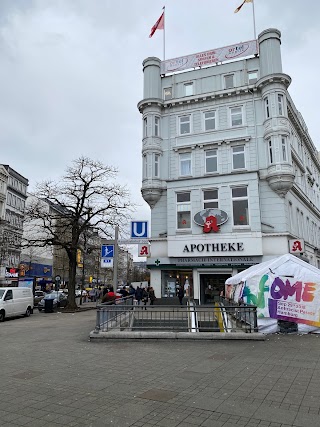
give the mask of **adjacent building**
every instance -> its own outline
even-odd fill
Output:
[[[24,177],[8,165],[2,164],[0,166],[0,286],[16,284],[18,280],[21,248],[21,242],[23,230],[23,224],[25,204],[27,196],[28,179]]]
[[[281,33],[276,29],[269,29],[262,32],[256,40],[162,62],[157,58],[148,58],[143,62],[144,80],[144,96],[138,105],[143,125],[142,158],[143,162],[142,195],[151,208],[151,257],[146,261],[151,271],[151,283],[158,296],[173,296],[181,284],[191,296],[203,303],[212,299],[223,290],[226,278],[254,264],[291,251],[319,268],[320,260],[320,202],[319,198],[320,168],[318,152],[312,141],[303,117],[297,109],[288,91],[292,78],[282,70],[281,49]]]

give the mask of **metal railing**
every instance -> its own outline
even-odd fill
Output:
[[[257,312],[257,308],[256,306],[243,303],[236,304],[229,300],[225,298],[220,298],[220,305],[229,310],[229,313],[233,320],[239,323],[243,323],[247,329],[250,328],[255,332],[258,332]]]
[[[161,331],[184,332],[257,332],[257,314],[255,306],[241,306],[229,305],[227,306],[222,303],[218,303],[214,306],[202,305],[197,306],[193,303],[182,306],[135,305],[135,300],[131,297],[118,300],[115,304],[100,304],[97,308],[97,315],[95,332],[106,332],[110,330],[127,331]]]

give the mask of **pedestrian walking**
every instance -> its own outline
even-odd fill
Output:
[[[150,305],[154,305],[154,301],[156,300],[155,292],[153,288],[154,287],[150,287],[149,293]]]
[[[142,292],[142,302],[143,300],[145,311],[146,309],[146,305],[148,301],[149,295],[147,291],[147,288],[144,288]]]
[[[132,285],[133,284],[130,284],[129,289],[129,294],[130,296],[135,295],[136,290],[135,289]]]
[[[180,286],[178,291],[178,295],[179,301],[181,306],[182,305],[182,301],[184,296],[184,290],[183,286]]]
[[[142,299],[143,289],[141,287],[137,287],[136,291],[135,292],[135,297],[137,301],[137,303],[139,306]]]

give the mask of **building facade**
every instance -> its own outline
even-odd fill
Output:
[[[18,282],[19,268],[21,249],[21,244],[23,229],[23,224],[25,204],[27,197],[28,180],[13,169],[8,165],[1,164],[0,167],[0,286],[7,286]]]
[[[320,202],[319,198],[320,168],[318,153],[309,135],[305,122],[287,91],[292,79],[282,71],[280,31],[268,28],[259,35],[256,54],[228,62],[176,72],[163,71],[159,58],[148,58],[143,62],[144,78],[144,95],[138,106],[143,122],[142,158],[143,162],[142,195],[151,208],[151,257],[146,261],[151,271],[150,281],[158,296],[173,296],[181,284],[191,296],[203,303],[210,301],[223,290],[226,278],[252,265],[289,252],[292,239],[298,244],[299,256],[318,267],[320,260]],[[234,46],[234,51],[244,52],[246,43]],[[175,59],[172,63],[183,63],[186,57]]]

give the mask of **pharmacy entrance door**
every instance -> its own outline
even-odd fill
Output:
[[[232,275],[228,274],[200,274],[200,304],[214,304],[215,302],[219,302],[220,295],[224,295],[225,281]]]

